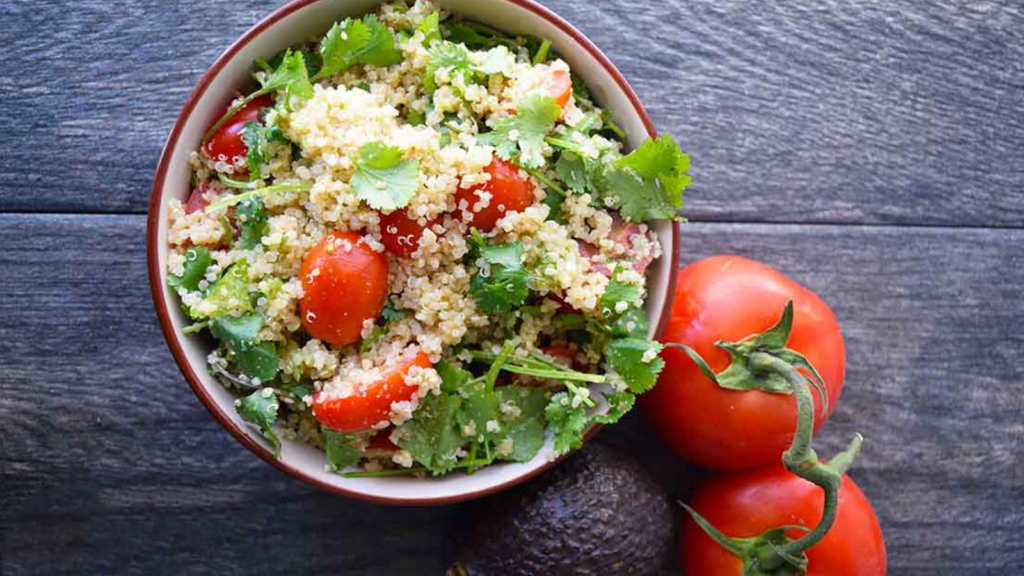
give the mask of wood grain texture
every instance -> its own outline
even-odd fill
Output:
[[[0,572],[6,576],[41,574],[278,574],[282,573],[415,575],[440,573],[442,537],[464,508],[404,509],[362,504],[314,490],[271,469],[231,439],[192,395],[167,351],[151,308],[143,251],[144,219],[140,216],[0,215],[0,417]],[[1024,280],[1024,231],[834,226],[695,224],[685,227],[685,260],[731,251],[768,261],[824,297],[833,307],[846,335],[849,366],[846,389],[837,411],[821,436],[821,454],[831,454],[857,429],[867,437],[866,449],[853,474],[877,508],[889,546],[891,575],[976,576],[1011,573],[1024,563],[1024,485],[1024,400],[1018,392],[1024,369],[1018,357],[1024,343],[1024,311],[1018,302]],[[601,433],[598,440],[630,448],[676,494],[682,495],[693,480],[635,418]]]
[[[577,26],[604,49],[634,85],[662,131],[672,132],[693,156],[695,184],[686,210],[693,219],[716,221],[829,222],[994,226],[1017,226],[1024,220],[1024,121],[1024,8],[1015,0],[977,2],[849,1],[752,3],[739,0],[668,0],[661,2],[551,0],[545,3]],[[63,0],[9,0],[0,5],[0,38],[7,60],[0,72],[0,122],[6,129],[0,141],[0,211],[141,212],[147,208],[150,179],[163,142],[187,93],[219,52],[277,4],[256,0],[87,0],[70,5]]]

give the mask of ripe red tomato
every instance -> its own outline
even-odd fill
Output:
[[[307,254],[300,269],[304,293],[300,301],[300,310],[303,326],[310,335],[323,341],[340,346],[359,341],[365,319],[376,319],[382,310],[388,291],[388,264],[385,255],[374,251],[363,241],[361,235],[351,232],[333,232]]]
[[[400,257],[410,257],[419,247],[419,242],[425,230],[435,224],[436,220],[428,221],[425,226],[421,226],[416,219],[409,218],[405,209],[400,209],[385,215],[381,215],[380,227],[381,231],[381,241],[390,253]]]
[[[738,256],[715,256],[690,265],[678,274],[674,303],[662,341],[687,344],[702,356],[716,373],[730,364],[727,352],[714,346],[717,340],[736,341],[769,328],[778,321],[788,300],[794,301],[793,329],[788,347],[802,353],[821,375],[828,391],[830,413],[839,400],[845,373],[845,350],[838,324],[830,308],[819,297],[767,266]],[[794,396],[758,391],[735,391],[721,388],[704,376],[693,361],[680,350],[667,348],[663,354],[666,364],[656,387],[639,398],[646,418],[664,441],[681,457],[703,467],[722,470],[744,469],[777,462],[792,440],[796,424],[796,402]],[[815,397],[815,431],[830,415],[822,415],[819,399]]]
[[[253,100],[235,114],[222,125],[203,146],[204,151],[212,159],[237,164],[235,159],[239,157],[245,158],[249,150],[242,140],[242,131],[247,123],[259,120],[259,114],[262,109],[272,105],[274,100],[268,95],[264,95]],[[229,109],[225,109],[217,118],[221,118]]]
[[[313,413],[317,420],[336,432],[349,433],[367,430],[380,422],[387,420],[393,403],[409,400],[416,391],[418,386],[405,384],[405,376],[413,365],[426,369],[432,366],[428,356],[422,352],[417,352],[385,371],[380,379],[370,384],[357,386],[348,396],[332,396],[328,394],[318,393],[313,398]]]
[[[535,202],[534,188],[529,180],[521,176],[518,167],[495,156],[485,170],[491,177],[489,181],[472,188],[459,188],[456,195],[456,212],[469,224],[485,232],[492,230],[497,221],[511,211],[523,211]],[[477,204],[481,202],[480,193],[490,194],[487,207],[478,208]]]
[[[563,70],[554,70],[551,74],[546,77],[543,83],[543,87],[559,106],[563,108],[567,105],[573,94],[571,78],[569,73]]]
[[[687,503],[726,536],[737,538],[757,536],[770,529],[788,525],[803,525],[812,530],[820,520],[823,507],[823,490],[787,471],[781,464],[711,478],[699,487]],[[885,576],[887,562],[884,541],[877,518],[869,502],[851,478],[844,475],[840,490],[836,522],[820,542],[807,551],[808,569],[806,576]],[[680,556],[683,573],[689,576],[737,576],[741,569],[741,561],[716,543],[688,516],[682,528],[680,538]],[[796,540],[805,533],[799,530],[786,530],[787,536]]]

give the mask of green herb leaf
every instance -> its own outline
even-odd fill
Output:
[[[399,447],[409,452],[415,460],[436,475],[444,474],[455,468],[458,460],[456,453],[465,443],[457,421],[457,416],[461,403],[460,396],[448,394],[429,395],[422,400],[412,419],[399,427],[400,433],[397,443]]]
[[[545,443],[545,410],[548,402],[547,393],[541,387],[509,385],[498,388],[495,391],[499,404],[503,433],[498,441],[499,447],[504,437],[512,440],[512,453],[498,456],[502,459],[518,462],[525,462],[531,460]]]
[[[468,47],[474,49],[488,49],[498,45],[505,45],[511,48],[517,47],[512,39],[500,31],[483,25],[464,21],[460,22],[445,23],[445,27],[448,31],[448,39],[454,43],[464,44]]]
[[[555,164],[555,170],[559,177],[573,191],[581,194],[594,190],[595,175],[599,168],[598,162],[571,151],[563,151]]]
[[[325,437],[325,448],[328,472],[341,473],[344,468],[357,464],[362,459],[363,451],[359,446],[358,439],[353,435],[336,432],[326,427],[321,427]]]
[[[240,246],[244,249],[251,249],[261,244],[261,240],[269,231],[268,219],[263,202],[258,196],[243,201],[236,207],[236,215],[241,226],[241,231],[239,239]]]
[[[600,299],[600,311],[602,316],[606,318],[613,317],[623,312],[618,310],[619,302],[624,302],[630,307],[640,304],[640,289],[637,285],[623,282],[618,279],[618,271],[617,269]]]
[[[593,421],[603,424],[613,424],[619,421],[621,417],[630,411],[635,403],[635,398],[634,394],[627,392],[613,392],[604,394],[604,398],[608,405],[607,412],[593,416]]]
[[[574,407],[567,392],[560,392],[553,395],[545,410],[545,415],[548,425],[553,437],[554,448],[558,453],[563,454],[573,449],[579,449],[582,445],[584,436],[589,424],[585,406],[581,403]]]
[[[256,391],[249,395],[239,399],[235,403],[237,412],[243,420],[259,427],[262,433],[272,444],[274,448],[275,457],[279,459],[281,454],[281,441],[271,426],[276,422],[279,405],[275,389],[265,388]]]
[[[333,75],[356,64],[368,64],[378,66],[388,66],[401,62],[402,58],[395,35],[384,25],[379,20],[375,14],[364,16],[361,20],[347,19],[340,23],[335,23],[321,42],[320,53],[323,63],[321,69],[315,78],[318,79]]]
[[[387,323],[404,319],[412,315],[412,310],[399,308],[395,308],[389,300],[385,304],[381,312],[381,318]]]
[[[424,35],[423,46],[429,48],[433,42],[442,40],[442,37],[439,24],[440,18],[439,12],[435,11],[429,15],[423,20],[418,28]]]
[[[480,254],[490,265],[490,272],[486,277],[480,274],[475,275],[471,283],[471,293],[482,311],[493,314],[509,312],[524,303],[529,293],[528,286],[528,274],[522,267],[523,246],[517,242],[492,246],[484,245],[479,247]]]
[[[614,205],[627,220],[638,222],[662,218],[673,218],[681,207],[683,190],[689,185],[691,180],[687,172],[689,168],[689,156],[682,153],[670,135],[664,135],[655,140],[648,139],[636,150],[618,161],[615,166],[605,174],[608,192],[614,199]]]
[[[620,338],[623,337],[646,338],[649,327],[646,314],[643,309],[632,307],[624,313],[616,318],[609,328],[609,332],[612,337]]]
[[[199,246],[188,248],[184,253],[185,260],[183,274],[180,276],[169,276],[167,281],[169,286],[176,289],[180,287],[192,291],[198,290],[198,286],[205,276],[206,270],[213,261],[207,248]]]
[[[561,108],[551,96],[536,92],[527,95],[519,101],[516,114],[503,117],[495,122],[493,131],[479,135],[478,140],[494,147],[499,156],[509,161],[517,149],[519,153],[519,163],[526,168],[537,168],[546,164],[542,152],[545,137],[550,132],[561,113]]]
[[[631,391],[638,394],[645,392],[653,387],[657,383],[657,378],[664,366],[664,360],[657,356],[661,351],[663,347],[660,343],[640,338],[619,338],[610,340],[606,352],[606,359],[609,367],[621,376]],[[651,351],[655,356],[650,360],[645,362],[644,358]]]
[[[285,53],[279,66],[263,80],[260,92],[264,94],[274,91],[283,92],[286,101],[296,98],[303,100],[312,97],[313,89],[302,52],[288,50]]]
[[[248,122],[242,130],[242,139],[247,148],[246,165],[251,180],[262,178],[262,166],[269,162],[272,157],[268,149],[270,144],[274,142],[287,142],[279,127],[266,127],[257,122]]]
[[[255,313],[239,316],[222,316],[214,318],[210,326],[211,335],[223,342],[234,355],[240,372],[251,378],[257,378],[264,382],[271,380],[277,376],[279,365],[276,346],[271,342],[260,343],[258,334],[263,325],[263,319],[260,314]]]
[[[443,68],[452,68],[453,73],[460,71],[468,71],[470,65],[469,54],[465,47],[451,42],[443,41],[432,46],[429,51],[429,60],[425,70],[424,81],[424,88],[429,94],[437,89],[436,75],[437,71]]]
[[[473,431],[467,438],[487,442],[493,442],[501,436],[502,431],[500,425],[499,401],[495,393],[480,386],[467,394],[462,400],[457,417],[462,432],[465,437],[467,429]],[[493,422],[492,429],[488,429],[488,422]]]
[[[241,260],[225,270],[221,277],[212,285],[203,301],[204,305],[193,306],[189,313],[192,318],[197,319],[253,311],[248,290],[248,265],[245,260]]]
[[[459,368],[444,359],[433,366],[442,380],[441,387],[442,392],[447,393],[456,393],[463,389],[469,381],[473,379],[473,375],[469,371]]]
[[[419,187],[419,163],[415,160],[403,160],[401,149],[378,142],[371,142],[362,147],[356,166],[356,172],[351,181],[352,187],[357,197],[365,202],[372,208],[377,210],[390,211],[406,206]]]

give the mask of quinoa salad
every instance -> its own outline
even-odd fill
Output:
[[[385,4],[375,13],[334,23],[323,37],[303,39],[273,58],[254,61],[252,87],[242,87],[191,155],[192,189],[186,201],[169,201],[168,282],[191,321],[184,333],[209,340],[208,371],[236,394],[239,417],[260,431],[279,458],[282,437],[325,450],[328,470],[345,476],[432,475],[472,471],[502,461],[527,462],[551,439],[555,455],[580,447],[590,426],[616,422],[655,381],[663,366],[660,343],[648,339],[646,269],[663,251],[648,221],[677,218],[690,161],[667,134],[625,153],[624,134],[546,39],[511,35],[447,14],[425,0]]]

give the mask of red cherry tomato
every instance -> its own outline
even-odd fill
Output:
[[[190,214],[199,211],[204,210],[208,203],[204,197],[206,190],[206,184],[201,184],[192,190],[186,203],[185,210],[186,214]]]
[[[535,199],[533,187],[529,180],[521,176],[518,167],[495,156],[485,170],[492,177],[482,185],[471,188],[459,188],[456,197],[456,213],[468,223],[484,232],[490,231],[498,220],[511,211],[522,211],[534,203]],[[488,205],[478,209],[477,204],[481,202],[480,193],[490,194]]]
[[[351,232],[335,232],[328,236],[309,252],[302,263],[301,272],[304,294],[300,301],[300,311],[304,329],[314,337],[334,345],[346,345],[359,341],[365,319],[377,319],[384,304],[388,291],[388,264],[385,255],[374,251],[363,241],[361,235]]]
[[[381,241],[390,253],[400,257],[409,258],[419,247],[419,242],[424,231],[435,224],[436,220],[429,221],[425,226],[421,226],[416,219],[409,218],[405,209],[393,211],[389,214],[381,216],[380,226],[381,230]]]
[[[788,525],[803,525],[812,530],[820,520],[823,507],[823,491],[818,487],[788,471],[780,464],[743,472],[715,477],[702,484],[690,498],[688,504],[726,536],[737,538],[757,536],[770,529]],[[836,522],[820,543],[807,550],[808,566],[806,576],[885,576],[887,562],[884,541],[877,518],[869,502],[851,478],[844,476],[840,491]],[[687,516],[680,537],[680,556],[683,573],[688,576],[737,576],[741,569],[741,561],[713,541]],[[795,540],[805,533],[799,530],[787,530],[786,535]]]
[[[374,434],[369,440],[368,449],[393,452],[401,449],[391,441],[390,436],[393,429],[389,427]]]
[[[273,100],[268,94],[254,99],[224,123],[203,146],[204,151],[212,160],[222,160],[229,163],[236,164],[235,158],[247,156],[248,150],[242,139],[242,131],[247,123],[259,120],[259,114],[262,109],[273,105]],[[225,109],[218,117],[219,119],[229,109]]]
[[[543,83],[543,88],[555,101],[560,107],[564,108],[568,103],[573,94],[571,78],[569,73],[563,70],[554,70],[551,74],[546,77]]]
[[[349,433],[367,430],[379,423],[388,419],[393,403],[409,400],[416,391],[418,386],[405,384],[405,376],[413,365],[426,369],[432,366],[428,356],[421,351],[384,371],[381,379],[369,384],[357,385],[348,396],[336,396],[322,392],[315,395],[313,401],[313,413],[317,420],[329,428],[338,432]]]
[[[777,322],[787,301],[794,301],[794,323],[788,347],[802,353],[819,372],[828,390],[830,412],[839,402],[845,371],[845,350],[839,326],[830,308],[817,296],[766,265],[736,256],[717,256],[694,263],[678,273],[675,297],[663,341],[684,343],[698,352],[716,373],[730,364],[727,352],[713,345],[719,340],[736,341],[755,333],[763,332]],[[796,402],[793,396],[759,391],[734,391],[720,388],[703,375],[694,362],[680,350],[667,348],[663,354],[666,365],[655,388],[639,398],[646,418],[661,437],[679,456],[703,467],[722,470],[744,469],[777,462],[791,441],[796,425]],[[820,403],[816,397],[815,431],[829,415],[822,415]]]

